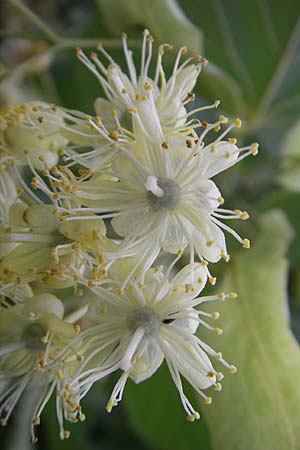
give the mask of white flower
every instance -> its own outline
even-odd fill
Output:
[[[28,102],[21,105],[12,106],[12,105],[0,110],[0,141],[1,161],[10,160],[17,160],[18,163],[25,164],[30,160],[31,164],[38,170],[54,166],[58,161],[58,153],[68,142],[66,138],[61,135],[60,128],[63,122],[57,114],[51,124],[44,124],[40,114],[42,108],[44,112],[44,119],[51,111],[51,107],[45,103],[41,102],[36,103]]]
[[[93,258],[89,253],[94,248],[96,240],[105,239],[106,228],[102,219],[96,216],[90,215],[88,220],[80,215],[73,215],[72,220],[64,222],[64,216],[57,215],[57,207],[43,204],[35,194],[30,191],[31,201],[27,203],[28,197],[24,196],[22,190],[18,190],[10,175],[3,169],[0,173],[0,272],[2,281],[6,283],[6,287],[2,283],[2,290],[7,290],[7,286],[12,286],[14,282],[18,286],[21,280],[25,282],[41,280],[54,287],[58,288],[74,286],[75,293],[81,294],[81,290],[77,288],[76,277],[92,269],[94,265],[98,263],[96,250]],[[40,183],[47,187],[46,192],[50,198],[55,197],[55,188],[53,193],[39,175],[35,171],[36,177],[33,185]],[[48,171],[48,178],[52,177]],[[30,204],[33,200],[37,204]]]
[[[32,435],[32,442],[36,442],[34,426],[40,424],[40,416],[52,393],[57,389],[57,417],[60,427],[60,438],[69,437],[63,427],[63,413],[67,419],[71,419],[71,407],[59,393],[63,383],[64,374],[68,372],[72,366],[71,361],[62,360],[57,357],[58,353],[73,339],[78,330],[72,325],[63,321],[64,311],[64,306],[58,298],[48,293],[43,293],[25,299],[22,304],[11,305],[7,300],[2,301],[0,313],[0,409],[1,425],[5,426],[15,406],[25,389],[34,389],[40,391],[40,397],[37,402],[33,415],[31,431]],[[75,415],[72,410],[73,418],[80,414],[80,408]],[[76,353],[72,358],[76,363]]]
[[[159,46],[155,70],[153,78],[148,74],[152,58],[152,48],[153,38],[148,30],[144,30],[140,68],[140,72],[138,75],[134,64],[132,51],[127,48],[127,36],[122,34],[123,47],[129,76],[122,71],[120,67],[104,49],[100,44],[98,49],[109,63],[108,68],[104,65],[95,52],[91,52],[90,61],[80,48],[77,53],[78,57],[98,79],[108,99],[98,98],[95,102],[95,111],[102,117],[105,124],[110,128],[115,127],[111,115],[112,110],[116,110],[119,115],[122,125],[129,129],[128,123],[131,122],[128,112],[139,105],[139,101],[151,92],[163,130],[167,135],[176,133],[185,123],[189,116],[184,106],[195,98],[191,92],[203,65],[207,63],[205,59],[199,56],[188,58],[184,63],[180,64],[181,57],[187,53],[186,47],[182,47],[178,52],[170,78],[167,80],[163,69],[162,60],[165,49],[172,49],[172,46],[166,44]]]
[[[92,290],[96,296],[95,300],[90,302],[89,313],[90,320],[99,324],[85,331],[78,337],[86,348],[84,362],[71,382],[72,388],[80,391],[80,398],[85,395],[94,382],[119,369],[124,370],[114,389],[107,406],[109,412],[121,399],[128,376],[138,383],[152,376],[165,359],[172,378],[177,388],[184,408],[190,422],[200,417],[183,392],[181,375],[186,379],[207,404],[211,404],[211,397],[207,397],[202,391],[212,386],[217,390],[222,389],[219,381],[224,376],[214,370],[208,355],[217,358],[232,374],[236,371],[235,367],[228,364],[223,358],[221,354],[216,352],[195,335],[198,328],[201,334],[201,325],[221,335],[222,330],[206,324],[202,317],[217,319],[220,313],[207,313],[195,308],[206,302],[236,297],[235,293],[196,298],[206,284],[207,275],[204,264],[196,263],[191,267],[187,266],[178,273],[170,282],[167,277],[178,259],[177,257],[170,266],[166,275],[157,267],[147,272],[144,286],[133,280],[123,292],[118,291],[119,285],[118,280],[111,280],[105,287],[97,286]]]
[[[204,130],[197,139],[180,136],[170,138],[166,143],[158,119],[154,117],[155,107],[149,97],[141,102],[140,111],[133,112],[134,136],[126,140],[126,130],[123,131],[123,140],[119,146],[120,156],[114,161],[110,170],[97,172],[88,179],[78,180],[73,189],[73,197],[84,206],[81,211],[93,212],[104,218],[112,218],[112,225],[117,234],[124,238],[117,251],[104,253],[108,268],[119,258],[134,257],[126,260],[128,272],[124,285],[133,274],[137,275],[142,274],[150,267],[162,249],[167,252],[180,253],[185,247],[189,247],[192,263],[195,254],[201,259],[216,262],[221,258],[229,260],[223,230],[233,234],[244,247],[249,248],[249,241],[240,237],[237,233],[219,219],[248,219],[248,214],[239,210],[228,210],[221,207],[224,201],[218,188],[210,178],[232,166],[248,155],[257,153],[257,144],[241,148],[237,147],[235,138],[224,142],[224,137],[235,125],[240,126],[240,120],[225,129],[215,141],[204,147],[203,139],[209,131],[221,126],[226,120],[223,116],[216,122],[210,125],[206,124]],[[91,124],[97,129],[97,124],[91,119]]]

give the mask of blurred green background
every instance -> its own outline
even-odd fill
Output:
[[[234,377],[226,376],[221,393],[215,393],[213,405],[200,408],[202,420],[193,424],[187,423],[175,388],[164,366],[149,380],[137,386],[129,382],[125,392],[124,402],[110,414],[105,413],[104,406],[115,380],[110,379],[95,386],[83,403],[87,417],[86,422],[71,426],[72,435],[68,441],[59,441],[53,402],[47,406],[39,431],[38,449],[137,450],[300,450],[300,355],[298,343],[300,332],[300,0],[100,0],[36,0],[22,3],[16,0],[5,0],[0,5],[0,105],[38,99],[93,113],[93,103],[102,93],[98,82],[76,58],[74,48],[81,45],[87,52],[102,41],[120,65],[124,64],[119,38],[122,31],[126,31],[135,53],[139,55],[141,32],[145,27],[150,29],[157,44],[168,42],[177,47],[186,45],[191,55],[201,53],[210,63],[201,74],[195,92],[201,104],[221,99],[222,113],[243,119],[243,126],[237,136],[240,143],[260,142],[260,154],[255,158],[249,158],[217,179],[228,207],[248,209],[252,220],[237,227],[252,240],[252,249],[248,252],[239,250],[237,243],[229,240],[232,256],[230,264],[221,263],[212,268],[220,278],[216,289],[238,291],[239,300],[221,305],[223,335],[219,338],[199,330],[209,344],[222,352],[240,370]],[[28,449],[28,422],[35,394],[30,392],[22,400],[8,428],[1,430],[1,450]],[[175,55],[175,51],[165,58],[166,71],[170,72]],[[187,386],[187,392],[194,398],[192,391]]]

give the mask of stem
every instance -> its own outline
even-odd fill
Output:
[[[15,69],[2,68],[4,69],[0,71],[0,82],[7,77],[18,71],[18,73],[24,71],[25,73],[29,66],[38,62],[40,58],[43,58],[48,55],[51,58],[54,54],[63,50],[70,49],[78,47],[87,48],[91,48],[95,47],[100,43],[104,46],[108,48],[115,48],[119,47],[123,44],[120,39],[94,39],[84,38],[80,39],[72,38],[68,38],[60,40],[61,41],[32,57],[23,63],[18,65]],[[140,45],[140,41],[136,40],[128,40],[128,44],[132,47],[137,47]],[[18,1],[16,0],[9,0],[12,1]]]
[[[58,34],[52,30],[52,28],[47,25],[44,21],[19,0],[9,0],[10,3],[16,8],[31,22],[45,34],[51,42],[55,44],[59,42],[60,42],[60,38]]]

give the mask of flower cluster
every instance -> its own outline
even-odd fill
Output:
[[[69,437],[64,421],[76,422],[85,418],[80,403],[94,383],[119,370],[121,374],[106,405],[108,412],[120,402],[128,377],[138,383],[152,376],[165,360],[175,384],[188,420],[193,421],[201,417],[183,391],[182,377],[186,379],[207,405],[213,400],[204,391],[212,387],[219,392],[223,374],[214,368],[211,360],[215,359],[232,374],[237,368],[224,360],[222,355],[201,339],[202,326],[220,335],[223,330],[208,323],[219,318],[219,313],[202,310],[202,304],[237,297],[234,293],[199,296],[208,281],[213,286],[217,279],[210,273],[209,264],[229,259],[224,232],[233,235],[245,249],[250,247],[250,242],[225,223],[229,219],[249,219],[247,211],[223,209],[224,198],[212,178],[258,150],[257,143],[240,148],[230,130],[241,125],[239,118],[231,122],[223,114],[211,122],[202,119],[203,111],[218,109],[219,100],[208,106],[201,106],[192,91],[206,60],[200,56],[182,59],[187,52],[185,46],[178,51],[171,74],[168,80],[163,67],[163,56],[169,45],[158,47],[156,67],[153,76],[149,74],[152,57],[153,37],[145,29],[142,43],[140,69],[138,74],[124,34],[122,38],[128,74],[124,73],[119,66],[101,46],[88,58],[81,49],[76,50],[78,58],[97,78],[106,97],[95,100],[95,116],[41,102],[8,107],[0,112],[0,369],[0,422],[5,425],[23,391],[38,387],[41,393],[32,421],[32,441],[36,441],[34,427],[39,424],[42,410],[54,391],[61,439]]]

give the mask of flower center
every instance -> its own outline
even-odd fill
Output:
[[[46,335],[47,331],[45,327],[40,323],[30,323],[25,329],[23,333],[22,338],[25,344],[26,349],[33,352],[37,352],[41,351],[45,348],[45,344],[42,343],[41,338]]]
[[[127,319],[127,325],[130,330],[134,332],[141,326],[145,331],[144,336],[150,338],[154,337],[154,336],[158,335],[160,327],[160,319],[154,311],[147,307],[142,307],[144,308],[139,308],[132,311],[128,314]]]
[[[145,184],[145,187],[147,191],[147,198],[150,204],[151,208],[155,211],[160,211],[171,210],[175,208],[179,201],[181,196],[180,186],[172,180],[165,178],[157,178],[154,176],[149,176]]]

